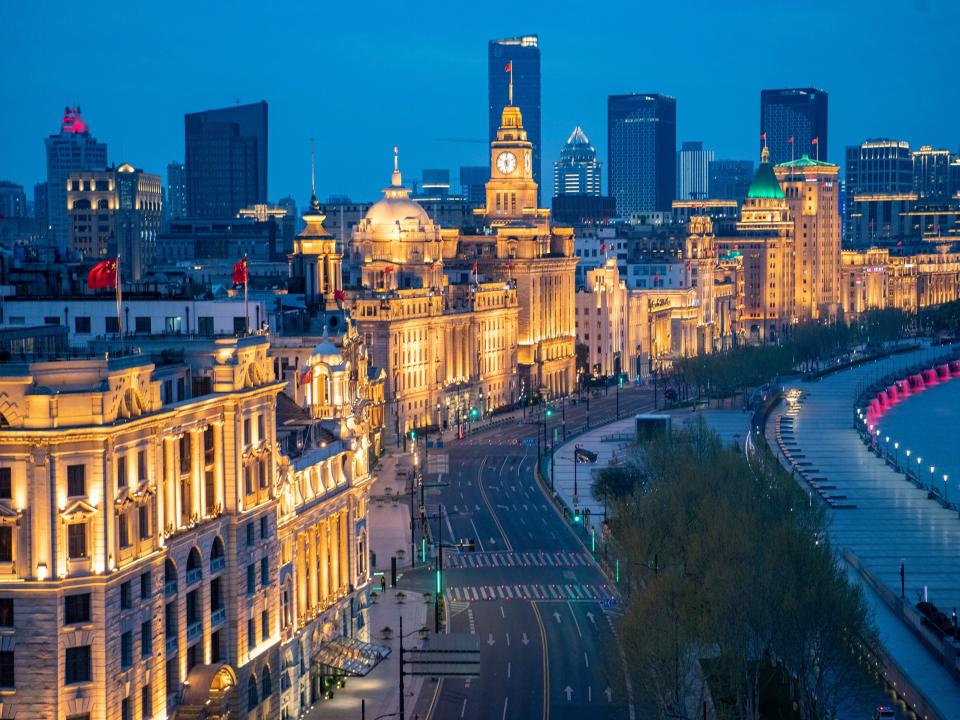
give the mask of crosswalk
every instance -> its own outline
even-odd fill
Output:
[[[445,555],[444,566],[448,568],[490,567],[566,567],[589,566],[593,564],[593,557],[588,553],[562,552],[548,552],[481,552],[454,554]]]
[[[515,600],[586,602],[599,602],[616,597],[613,590],[606,584],[535,584],[526,584],[448,586],[444,593],[448,603],[452,603]]]

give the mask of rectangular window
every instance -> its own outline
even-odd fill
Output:
[[[261,587],[268,587],[270,582],[269,558],[265,557],[260,560],[261,570]]]
[[[252,444],[251,429],[250,418],[245,418],[243,422],[243,442],[246,447]]]
[[[13,528],[10,526],[0,526],[0,562],[4,562],[8,563],[13,562]]]
[[[69,625],[90,622],[90,593],[78,594],[64,596],[64,624]]]
[[[85,645],[66,649],[65,665],[65,683],[68,684],[86,682],[90,682],[91,678],[90,666],[91,648],[89,645]]]
[[[126,581],[120,585],[120,603],[121,609],[130,609],[132,606],[131,581]]]
[[[268,520],[267,516],[260,517],[260,533],[262,539],[266,539],[269,537],[269,533]]]
[[[186,399],[185,382],[183,377],[177,377],[177,400],[180,401]]]
[[[178,666],[179,658],[175,658],[167,660],[165,673],[166,677],[166,686],[167,694],[170,695],[176,693],[180,688],[180,678]]]
[[[152,720],[153,715],[152,706],[152,695],[150,685],[146,685],[141,690],[141,714],[142,720]]]
[[[12,469],[8,467],[0,467],[0,499],[12,499]]]
[[[256,569],[254,564],[249,564],[247,567],[247,594],[253,595],[256,590]]]
[[[131,703],[129,697],[122,698],[121,709],[121,720],[132,720],[131,713]]]
[[[85,482],[85,465],[69,465],[67,468],[67,488],[69,497],[80,497],[86,495]]]
[[[15,670],[14,651],[0,651],[0,687],[5,688],[15,688]]]
[[[91,318],[88,316],[75,316],[75,332],[78,334],[91,334]]]
[[[270,638],[270,626],[269,613],[267,610],[263,610],[261,616],[261,636],[265,639]]]
[[[135,332],[138,334],[151,334],[152,328],[151,317],[147,316],[145,317],[139,316],[135,318]]]
[[[147,657],[152,654],[152,622],[148,620],[141,623],[140,641],[141,647],[141,657]]]
[[[105,330],[106,334],[110,335],[111,334],[115,335],[119,333],[119,325],[118,318],[114,316],[107,316],[105,319]]]
[[[244,317],[240,316],[234,316],[233,321],[233,330],[235,335],[241,335],[245,333],[246,329],[246,321]]]
[[[165,332],[168,334],[178,334],[181,332],[182,324],[182,320],[180,316],[169,316],[165,318]]]
[[[176,637],[178,624],[177,621],[177,615],[176,602],[174,601],[165,605],[164,612],[164,630],[166,638]]]
[[[121,634],[121,668],[124,669],[131,667],[133,663],[133,638],[131,630]]]
[[[252,521],[245,526],[246,538],[246,546],[253,546],[255,541],[255,528]]]
[[[129,521],[127,512],[121,512],[118,518],[118,527],[119,543],[121,548],[128,548],[131,544],[131,540],[129,530]]]
[[[150,570],[145,572],[140,575],[140,597],[145,600],[150,598],[152,594],[152,574]]]
[[[256,636],[255,621],[252,619],[248,619],[247,626],[248,644],[248,648],[254,648],[256,645]]]
[[[44,319],[44,325],[59,325],[59,317],[55,316],[46,316]]]
[[[147,504],[143,504],[138,507],[139,536],[141,540],[148,540],[152,536],[150,522],[149,506]]]
[[[14,602],[12,598],[0,598],[0,627],[14,627]]]
[[[265,430],[264,417],[262,414],[257,416],[257,428],[258,432],[257,441],[261,444],[265,439]]]
[[[148,480],[147,455],[145,450],[139,450],[137,457],[137,481],[142,484]]]
[[[199,316],[197,319],[197,333],[202,336],[211,337],[214,335],[214,318],[210,316]]]

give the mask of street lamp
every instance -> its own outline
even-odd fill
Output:
[[[899,469],[899,442],[894,442],[895,456],[895,465],[896,469]]]
[[[921,470],[922,459],[923,458],[918,456],[917,459],[917,472],[916,479],[919,484],[921,482],[919,474]]]
[[[930,490],[933,491],[934,487],[934,478],[935,466],[931,465],[929,469],[930,469]]]
[[[886,435],[885,439],[886,447],[886,457],[888,461],[889,459],[889,453],[890,437]]]
[[[948,500],[948,475],[943,473],[944,493],[944,501],[947,502]]]

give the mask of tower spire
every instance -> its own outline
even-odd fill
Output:
[[[310,141],[311,153],[311,197],[314,198],[316,197],[315,186],[315,150],[314,139],[311,135]]]
[[[402,177],[399,169],[398,152],[399,154],[398,146],[394,146],[393,150],[394,152],[394,167],[391,182],[392,186],[399,187],[402,185]]]

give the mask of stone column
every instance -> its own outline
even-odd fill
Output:
[[[164,478],[164,495],[166,506],[165,512],[166,522],[176,530],[179,526],[178,481],[176,470],[176,463],[174,450],[175,438],[166,436],[163,440],[164,464],[163,472]]]
[[[350,571],[350,545],[349,541],[352,534],[348,532],[349,509],[346,509],[339,514],[340,520],[339,528],[340,530],[340,541],[339,545],[340,555],[340,560],[341,586],[348,589],[352,579]]]
[[[56,496],[51,497],[51,477],[54,460],[49,456],[47,446],[34,446],[31,450],[30,460],[26,465],[27,496],[31,499],[26,515],[33,555],[30,559],[31,565],[28,572],[20,572],[19,577],[37,577],[37,565],[45,564],[47,578],[56,578],[60,572],[66,572],[66,560],[61,561],[62,567],[55,567],[57,543],[56,539],[62,526],[59,514],[51,511],[57,502]],[[26,541],[26,532],[20,536]],[[48,526],[48,522],[52,523],[53,527]]]
[[[329,520],[329,536],[328,540],[330,553],[330,586],[331,593],[335,595],[339,590],[340,585],[339,552],[339,538],[338,517],[335,513]]]
[[[319,556],[319,574],[320,596],[325,603],[330,593],[329,568],[329,562],[328,543],[327,539],[328,531],[327,522],[324,521],[318,524],[319,544],[320,549]]]
[[[310,567],[310,581],[307,588],[308,603],[308,607],[312,608],[316,607],[318,600],[316,577],[316,536],[315,532],[311,531],[306,534],[307,555],[304,562]]]
[[[306,550],[307,538],[305,534],[298,534],[296,541],[296,552],[297,602],[296,615],[304,614],[309,606],[307,584],[307,554]]]
[[[214,468],[215,504],[219,506],[222,512],[225,512],[224,481],[223,435],[223,423],[218,421],[214,423],[213,428],[214,460]]]
[[[191,515],[196,514],[202,517],[204,506],[205,487],[203,465],[202,432],[198,429],[190,430],[191,444]]]

